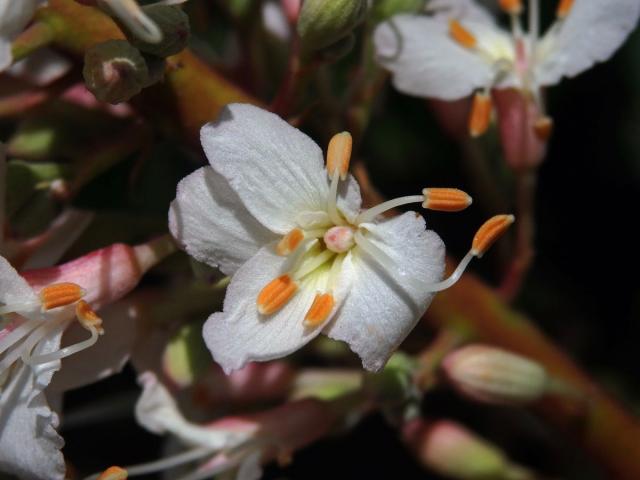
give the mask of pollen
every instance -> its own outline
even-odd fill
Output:
[[[291,253],[296,250],[304,238],[304,232],[299,228],[295,228],[283,237],[279,242],[276,247],[276,251],[278,255],[285,256]]]
[[[522,13],[523,7],[521,0],[499,0],[499,4],[502,10],[509,14],[514,15],[518,15]]]
[[[477,257],[481,257],[497,239],[501,237],[504,233],[515,220],[514,215],[497,215],[486,221],[478,230],[473,239],[472,246],[472,252]]]
[[[536,135],[539,139],[543,141],[547,141],[550,137],[553,129],[553,119],[547,116],[545,116],[536,120],[533,127]]]
[[[291,299],[298,289],[297,284],[287,273],[273,280],[259,292],[257,299],[257,304],[259,313],[265,315],[269,315],[279,310]]]
[[[492,104],[490,96],[487,93],[479,92],[474,95],[469,122],[469,131],[471,136],[475,138],[483,134],[488,130],[491,118]]]
[[[337,172],[339,173],[341,180],[345,181],[348,172],[352,149],[352,135],[348,132],[341,132],[341,133],[334,135],[330,141],[327,152],[327,170],[330,177],[332,177]]]
[[[560,19],[564,19],[570,12],[573,6],[574,2],[574,0],[560,0],[556,12],[557,17]]]
[[[451,188],[425,188],[422,193],[423,193],[425,199],[422,205],[424,208],[437,211],[454,212],[463,210],[472,204],[472,197],[462,190]]]
[[[310,327],[315,327],[323,323],[328,317],[333,309],[335,302],[334,297],[328,293],[316,294],[314,301],[306,315],[304,321],[305,326]]]
[[[462,26],[458,20],[452,19],[449,23],[449,33],[452,38],[459,44],[464,47],[470,49],[474,49],[477,44],[477,39],[469,30]]]
[[[42,309],[46,311],[57,307],[69,305],[74,303],[81,299],[85,293],[81,287],[73,283],[57,283],[45,287],[40,293],[40,297],[42,304]]]
[[[85,300],[81,300],[77,302],[75,312],[80,324],[88,330],[90,330],[93,328],[100,334],[104,334],[104,330],[102,327],[102,320],[95,312]]]
[[[127,470],[117,466],[111,466],[103,472],[97,477],[97,480],[125,480],[128,478],[128,474]]]

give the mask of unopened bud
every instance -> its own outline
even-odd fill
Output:
[[[304,0],[297,25],[297,30],[302,42],[303,50],[309,52],[321,50],[332,45],[348,36],[358,25],[363,19],[368,3],[364,0]]]
[[[187,46],[190,34],[190,29],[189,18],[178,6],[174,6],[159,4],[154,4],[141,7],[144,13],[158,28],[162,34],[162,39],[157,42],[151,42],[146,40],[132,31],[126,28],[126,25],[121,25],[123,31],[131,43],[142,52],[164,58],[179,53]]]
[[[128,42],[124,40],[111,40],[91,47],[86,53],[83,74],[87,88],[93,93],[98,100],[109,103],[115,104],[127,101],[140,92],[144,86],[148,84],[149,78],[148,68],[141,53]]]
[[[448,379],[456,390],[474,400],[487,403],[506,405],[521,405],[536,401],[548,391],[549,383],[549,378],[545,369],[539,364],[522,356],[493,347],[481,345],[470,345],[457,350],[445,357],[442,366]]]
[[[506,456],[498,447],[479,437],[461,425],[451,421],[442,420],[431,424],[418,419],[406,424],[403,429],[403,438],[417,457],[419,461],[436,472],[449,478],[463,480],[475,480],[498,479],[522,480],[535,478],[531,472],[510,462]]]

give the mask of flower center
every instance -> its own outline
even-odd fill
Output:
[[[348,226],[335,226],[326,231],[323,237],[327,249],[335,253],[344,253],[350,250],[355,245],[354,236],[354,230]]]

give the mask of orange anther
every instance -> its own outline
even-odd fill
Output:
[[[47,286],[41,290],[40,295],[43,310],[49,310],[57,307],[69,305],[74,303],[81,299],[84,294],[83,288],[73,283],[58,283]]]
[[[128,472],[124,469],[120,467],[116,466],[111,466],[103,472],[98,476],[97,480],[126,480],[128,477]]]
[[[85,300],[81,300],[77,302],[75,312],[76,310],[76,315],[79,321],[84,327],[88,329],[95,328],[100,335],[104,333],[102,326],[102,320],[95,312]]]
[[[282,308],[292,297],[298,288],[297,284],[289,275],[285,274],[273,280],[261,290],[257,298],[257,304],[259,313],[265,315],[271,314]]]
[[[515,220],[514,215],[497,215],[486,221],[478,230],[473,239],[472,246],[472,252],[477,257],[481,257],[489,248],[507,229]]]
[[[471,136],[475,138],[483,134],[488,130],[491,118],[492,106],[491,97],[487,94],[483,92],[479,92],[475,94],[473,101],[469,121],[469,131]]]
[[[471,49],[475,48],[477,44],[477,40],[475,36],[468,30],[464,27],[461,24],[458,20],[452,19],[449,23],[449,33],[452,38],[463,47]]]
[[[337,170],[342,180],[346,179],[350,161],[352,149],[352,138],[350,132],[341,132],[341,133],[334,135],[330,141],[327,152],[327,170],[330,177],[333,177]]]
[[[574,2],[574,0],[560,0],[556,12],[557,17],[561,19],[564,19],[569,13],[573,6]]]
[[[332,295],[328,293],[316,294],[314,301],[306,315],[304,321],[305,325],[309,327],[315,327],[321,324],[326,320],[333,309],[335,301]]]
[[[515,15],[522,13],[523,7],[521,0],[499,0],[499,4],[503,11],[510,14]]]
[[[534,124],[534,130],[538,138],[543,141],[547,141],[550,137],[553,129],[553,119],[547,116],[545,116],[537,119]]]
[[[439,211],[454,212],[463,210],[472,204],[472,198],[465,192],[461,190],[452,188],[425,188],[422,192],[425,198],[423,205],[422,203],[423,208]]]
[[[304,238],[304,233],[300,228],[295,228],[283,237],[277,245],[276,250],[277,254],[283,256],[287,255],[296,250]]]

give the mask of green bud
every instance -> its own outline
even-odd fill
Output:
[[[115,104],[127,101],[140,92],[142,88],[149,84],[149,72],[145,61],[141,53],[128,42],[124,40],[111,40],[91,47],[85,54],[85,61],[83,73],[87,88],[100,100],[108,103]]]
[[[403,13],[413,13],[417,12],[423,8],[425,4],[425,0],[374,0],[372,4],[370,15],[375,22],[381,22],[391,17],[396,14]]]
[[[332,45],[349,35],[363,19],[367,6],[366,0],[305,0],[301,10],[297,26],[297,30],[302,43],[303,51],[310,52],[320,50]]]
[[[350,34],[320,52],[320,57],[324,60],[330,62],[334,62],[342,58],[348,54],[353,48],[355,44],[355,34]]]
[[[123,32],[134,46],[144,53],[164,58],[179,53],[187,46],[190,34],[190,29],[189,18],[179,7],[160,4],[153,4],[151,5],[143,6],[142,10],[146,15],[159,29],[162,34],[162,39],[158,42],[150,42],[143,39],[138,35],[130,30],[125,25],[121,25]]]

